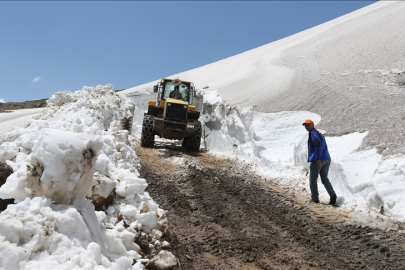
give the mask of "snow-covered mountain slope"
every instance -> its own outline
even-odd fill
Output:
[[[319,127],[325,130],[327,134],[335,136],[357,131],[370,131],[364,141],[364,145],[380,146],[384,148],[389,148],[386,154],[405,152],[405,141],[401,139],[405,125],[402,116],[405,112],[405,86],[398,83],[401,79],[399,74],[405,70],[405,56],[403,52],[405,41],[405,1],[389,2],[379,2],[323,24],[283,39],[220,61],[198,68],[169,76],[195,82],[196,86],[214,88],[230,105],[247,106],[257,105],[254,110],[262,112],[295,111],[308,111],[316,113],[322,117]],[[156,82],[152,82],[121,92],[124,94],[149,88]]]

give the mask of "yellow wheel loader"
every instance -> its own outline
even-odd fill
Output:
[[[142,126],[141,143],[142,147],[154,147],[155,134],[162,138],[183,140],[181,145],[190,151],[199,151],[200,147],[202,131],[201,122],[198,121],[200,114],[195,105],[192,105],[195,97],[195,89],[193,83],[176,79],[171,79],[163,78],[158,84],[154,86],[154,92],[157,92],[157,100],[148,100],[148,110],[145,114]]]

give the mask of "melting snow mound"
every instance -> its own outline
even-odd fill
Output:
[[[45,197],[51,199],[58,204],[71,204],[77,199],[85,198],[92,187],[96,159],[102,147],[102,141],[98,138],[94,138],[76,133],[46,128],[37,132],[38,139],[30,142],[30,145],[26,147],[26,151],[33,151],[30,155],[21,154],[17,156],[16,162],[13,165],[15,173],[10,176],[7,181],[0,189],[0,197],[5,198],[13,198],[21,201],[28,197]]]
[[[130,143],[133,139],[123,127],[123,120],[130,121],[135,107],[131,101],[116,94],[111,85],[92,87],[85,87],[80,91],[72,93],[66,91],[57,93],[48,100],[48,107],[32,121],[26,122],[23,128],[14,128],[8,132],[0,135],[0,157],[14,170],[0,190],[0,198],[15,198],[17,204],[8,206],[0,215],[0,251],[3,256],[0,260],[0,268],[13,269],[70,269],[74,268],[91,269],[143,269],[142,262],[146,262],[160,251],[160,247],[152,245],[166,232],[167,221],[165,213],[153,200],[145,190],[147,182],[138,176],[139,161]],[[151,246],[148,251],[144,251],[135,243],[146,234],[151,234]],[[95,199],[94,205],[89,199]],[[110,206],[103,205],[108,201]]]

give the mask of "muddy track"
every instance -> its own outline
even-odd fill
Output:
[[[311,205],[303,203],[303,199],[287,193],[276,186],[272,186],[250,171],[248,166],[228,159],[217,158],[205,153],[201,153],[194,156],[182,151],[181,147],[158,147],[151,149],[137,147],[137,153],[141,161],[141,176],[147,179],[149,185],[147,190],[158,204],[167,211],[170,224],[170,235],[164,236],[171,244],[173,252],[179,260],[179,266],[175,269],[405,269],[405,243],[403,233],[393,231],[385,232],[375,229],[347,224],[331,217],[339,214],[339,209],[326,205]],[[321,212],[329,213],[329,216],[322,217]]]

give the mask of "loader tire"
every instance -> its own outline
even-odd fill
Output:
[[[185,138],[187,139],[185,145],[186,143],[186,149],[189,151],[199,151],[200,149],[201,140],[202,132],[201,122],[200,121],[196,121],[194,124],[195,130],[194,134],[192,136]]]
[[[145,115],[142,125],[141,142],[141,146],[144,147],[152,147],[154,146],[155,134],[154,128],[153,126],[155,117],[150,115]]]

